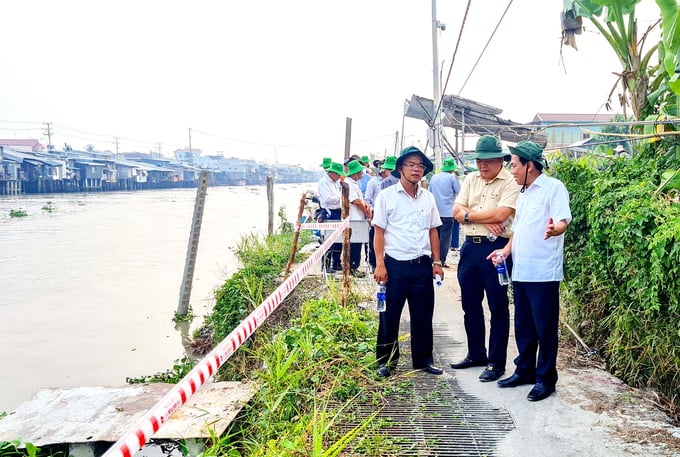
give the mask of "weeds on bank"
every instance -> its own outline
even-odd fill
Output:
[[[68,457],[68,452],[60,451],[52,451],[48,449],[42,449],[30,443],[25,443],[18,439],[10,441],[0,441],[0,457],[28,456],[29,457]]]
[[[675,417],[680,416],[680,396],[676,387],[680,384],[680,242],[680,205],[672,193],[659,191],[663,170],[680,168],[680,145],[676,139],[664,140],[642,147],[631,160],[620,159],[603,163],[591,158],[576,160],[561,160],[552,167],[557,177],[565,183],[570,194],[573,220],[565,236],[564,317],[572,323],[590,347],[597,349],[610,371],[633,387],[655,389],[675,405]]]
[[[377,385],[373,376],[375,361],[374,348],[377,322],[373,313],[353,307],[342,307],[336,293],[332,296],[308,301],[300,306],[299,317],[293,319],[286,328],[272,329],[254,345],[245,351],[258,367],[250,376],[261,384],[259,391],[245,408],[239,419],[219,442],[214,443],[209,455],[300,456],[338,456],[350,444],[363,448],[362,455],[381,455],[387,444],[381,439],[360,439],[368,428],[371,436],[378,434],[379,423],[375,419],[380,407],[367,417],[355,419],[350,407],[357,402],[367,402],[371,397],[364,389]],[[369,441],[381,442],[381,448],[373,447]]]

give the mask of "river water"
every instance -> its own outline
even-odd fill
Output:
[[[190,302],[196,318],[189,328],[177,329],[172,319],[178,303],[196,194],[196,189],[182,189],[108,193],[0,196],[0,411],[10,411],[31,398],[38,389],[47,387],[124,386],[126,377],[136,377],[164,371],[185,354],[183,339],[195,329],[213,305],[213,293],[239,266],[232,252],[243,235],[253,232],[265,235],[267,228],[267,199],[265,186],[248,187],[209,187],[206,199]],[[280,223],[277,213],[283,204],[288,221],[295,221],[302,192],[316,189],[316,183],[274,185],[274,227]],[[18,218],[9,216],[11,210],[25,210],[29,216]]]

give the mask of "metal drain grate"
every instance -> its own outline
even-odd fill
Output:
[[[377,433],[387,436],[394,447],[399,449],[394,455],[405,456],[493,456],[498,443],[514,428],[514,422],[506,410],[492,407],[487,403],[463,391],[454,378],[442,378],[419,372],[415,372],[408,378],[411,385],[387,396],[385,405],[376,418],[384,424]],[[375,411],[376,405],[360,404],[353,409],[357,422],[343,424],[342,428],[349,430],[363,418],[367,417]]]

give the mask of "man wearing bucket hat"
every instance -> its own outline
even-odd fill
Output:
[[[479,377],[481,382],[496,381],[505,371],[509,333],[509,300],[506,285],[499,284],[496,267],[486,258],[491,252],[504,246],[511,235],[507,226],[514,212],[519,187],[503,164],[511,157],[503,151],[500,140],[490,135],[484,135],[477,142],[474,155],[478,171],[468,175],[463,183],[454,205],[454,217],[460,223],[465,235],[465,240],[461,248],[457,275],[461,291],[461,300],[464,313],[464,323],[467,339],[467,353],[463,360],[451,364],[451,368],[458,369],[481,366],[485,367]],[[483,305],[484,294],[490,313],[488,355],[486,344],[486,326]],[[510,258],[507,265],[510,270],[513,264]]]
[[[380,313],[376,349],[379,377],[389,376],[396,368],[400,354],[398,338],[401,315],[407,300],[411,323],[411,353],[413,369],[421,369],[438,376],[444,372],[433,364],[433,338],[432,321],[434,309],[434,292],[433,279],[435,275],[444,276],[439,255],[439,243],[437,228],[441,223],[433,195],[427,190],[420,187],[419,183],[423,175],[433,170],[432,163],[419,148],[409,147],[402,151],[391,173],[401,179],[397,184],[379,192],[376,198],[373,219],[375,231],[374,243],[376,258],[375,281],[386,285],[386,310]]]
[[[437,206],[442,223],[438,228],[440,244],[440,258],[444,267],[447,268],[446,261],[447,255],[451,244],[453,227],[454,223],[453,212],[454,201],[460,190],[460,184],[454,173],[458,168],[453,158],[446,158],[441,168],[441,172],[434,175],[430,180],[428,188],[434,195]]]
[[[384,161],[375,160],[373,164],[380,172],[370,180],[367,185],[365,199],[373,209],[377,195],[382,189],[381,184],[386,177],[396,168],[396,156],[387,156]],[[371,226],[369,232],[369,254],[368,259],[371,271],[375,270],[376,264],[375,253],[373,243],[375,231],[371,223]]]
[[[327,171],[330,166],[332,162],[332,160],[330,157],[326,157],[322,159],[321,169],[322,167],[324,171]]]
[[[340,163],[332,162],[328,168],[325,176],[320,180],[318,184],[319,204],[322,209],[322,216],[319,222],[328,220],[341,221],[341,208],[342,194],[340,177],[344,175],[343,167]],[[334,243],[329,250],[331,262],[329,266],[324,263],[324,267],[328,267],[332,270],[338,271],[341,270],[341,257],[342,243]]]
[[[544,161],[541,147],[532,141],[522,141],[512,148],[511,173],[522,189],[517,201],[516,215],[512,227],[513,234],[504,246],[497,250],[506,257],[512,257],[514,265],[512,277],[515,312],[515,338],[519,354],[514,360],[516,368],[512,376],[497,382],[500,387],[514,387],[525,384],[535,384],[526,398],[531,401],[539,401],[553,394],[558,377],[556,363],[558,349],[559,293],[560,282],[563,278],[563,256],[564,234],[572,218],[570,210],[568,191],[562,182],[543,173]],[[488,257],[493,260],[494,252]]]
[[[362,193],[360,189],[359,182],[364,173],[364,166],[356,160],[352,160],[347,165],[346,181],[349,186],[349,199],[350,203],[349,212],[350,221],[370,220],[372,215],[370,205],[364,201]],[[358,277],[364,277],[365,273],[359,271],[363,243],[350,243],[350,270],[352,275]]]

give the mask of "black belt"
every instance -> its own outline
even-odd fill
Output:
[[[409,264],[414,265],[412,264],[430,263],[431,265],[431,258],[428,256],[425,255],[409,260],[398,260],[388,256],[392,261],[399,263],[405,264]]]
[[[475,244],[490,243],[492,243],[499,240],[507,241],[507,238],[499,236],[495,241],[492,241],[488,240],[486,236],[466,236],[466,241],[469,241]]]

